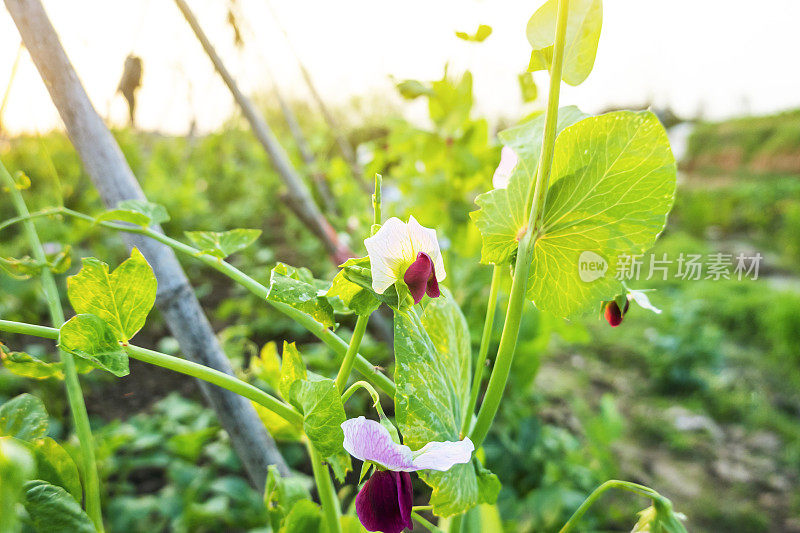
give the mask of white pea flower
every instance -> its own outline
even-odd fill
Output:
[[[431,297],[438,297],[440,293],[438,283],[445,279],[446,274],[435,230],[423,227],[411,216],[408,223],[404,223],[399,218],[393,217],[386,221],[377,233],[364,241],[370,261],[372,273],[372,288],[377,293],[382,294],[397,281],[403,280],[408,287],[415,304],[420,302],[425,294]]]

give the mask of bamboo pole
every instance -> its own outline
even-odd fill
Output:
[[[146,199],[114,138],[91,103],[73,68],[43,7],[40,0],[4,0],[6,5],[66,127],[68,135],[105,204],[110,207],[116,206],[119,201],[131,199]],[[132,235],[127,238],[128,245],[138,247],[149,261],[159,281],[157,304],[170,330],[177,339],[184,357],[232,375],[232,369],[173,251],[169,248],[149,238]],[[238,395],[200,382],[200,389],[215,411],[222,426],[227,432],[254,485],[263,490],[268,464],[274,464],[283,472],[289,472],[286,464],[250,402]]]

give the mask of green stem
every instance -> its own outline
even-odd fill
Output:
[[[298,426],[303,426],[303,416],[294,408],[252,385],[223,372],[187,360],[128,344],[125,349],[129,357],[203,380],[236,393],[261,405],[282,417],[289,422]],[[35,336],[58,341],[59,329],[4,320],[0,320],[0,331]]]
[[[373,226],[381,225],[382,221],[382,216],[381,212],[382,206],[382,175],[375,173],[375,188],[372,200],[374,213],[373,222]]]
[[[544,197],[549,179],[556,134],[556,127],[568,10],[568,0],[559,0],[557,16],[557,28],[554,46],[554,52],[545,122],[545,128],[534,194],[531,203],[527,229],[520,240],[506,317],[497,354],[484,399],[470,436],[476,447],[480,446],[485,438],[497,412],[506,386],[516,346],[526,294],[529,270],[535,241],[535,222],[538,218],[539,199]]]
[[[191,256],[229,277],[260,298],[264,299],[274,308],[303,326],[325,344],[338,356],[344,358],[349,345],[332,331],[309,316],[288,305],[267,300],[269,289],[235,267],[222,260],[151,229],[110,222],[101,222],[97,225],[110,229],[147,236],[180,252]],[[375,366],[358,353],[355,358],[354,368],[390,396],[394,396],[395,384]],[[45,216],[55,214],[68,215],[96,225],[96,218],[67,208],[59,208],[42,211],[28,217],[17,217],[16,222],[36,216]],[[0,229],[6,226],[0,225]]]
[[[561,529],[559,533],[568,533],[582,517],[596,500],[606,491],[613,488],[618,488],[630,491],[643,496],[656,500],[666,501],[664,497],[648,487],[630,482],[617,480],[609,480],[604,483],[594,490],[575,512]]]
[[[356,391],[360,388],[367,390],[371,397],[375,405],[380,405],[379,401],[379,397],[377,392],[368,382],[364,381],[357,381],[341,394],[341,400],[344,405]]]
[[[350,375],[352,369],[369,320],[369,315],[359,315],[356,322],[352,336],[335,381],[337,389],[340,393],[344,390]]]
[[[464,513],[454,516],[450,523],[449,529],[449,533],[461,533],[463,524],[464,516],[465,518],[465,513]]]
[[[59,354],[64,370],[66,391],[79,444],[84,482],[84,486],[86,511],[99,533],[104,533],[100,495],[99,478],[96,465],[93,438],[83,395],[72,355],[59,350]],[[22,224],[35,260],[44,265],[41,272],[42,289],[46,298],[52,323],[56,327],[60,327],[64,322],[64,314],[54,276],[47,266],[47,259],[33,221],[28,219]],[[20,217],[28,217],[30,214],[22,196],[16,186],[16,182],[0,161],[0,175],[8,188],[13,203]]]
[[[307,447],[309,453],[316,485],[326,524],[328,533],[342,533],[340,519],[341,513],[338,498],[336,495],[328,467],[323,461],[319,453],[309,441]]]
[[[494,265],[493,272],[485,319],[480,347],[476,358],[473,372],[474,372],[469,403],[466,410],[462,424],[461,433],[462,438],[469,433],[474,411],[477,401],[489,348],[496,311],[499,288],[503,267],[499,265]]]
[[[432,523],[417,513],[418,507],[414,507],[411,514],[413,519],[418,523],[429,531],[433,533],[442,533],[442,530]]]

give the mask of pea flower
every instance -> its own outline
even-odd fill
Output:
[[[515,151],[510,146],[502,146],[500,163],[494,173],[492,182],[494,189],[505,188],[508,186],[510,178],[519,159]]]
[[[394,216],[386,221],[376,234],[364,240],[370,261],[372,272],[372,288],[377,293],[382,294],[397,281],[402,279],[409,289],[415,304],[419,303],[425,294],[433,298],[438,297],[440,293],[438,282],[445,279],[446,274],[435,230],[423,227],[411,216],[407,224]]]
[[[646,293],[653,289],[638,290],[626,289],[626,293],[624,297],[624,304],[621,309],[618,301],[622,299],[622,296],[618,296],[615,300],[603,302],[601,308],[605,318],[612,327],[616,327],[620,325],[625,315],[628,311],[630,302],[633,301],[644,309],[649,310],[659,315],[662,311],[651,304]]]
[[[442,471],[447,471],[456,464],[470,462],[474,446],[469,438],[456,442],[431,442],[415,452],[407,446],[395,442],[388,429],[376,421],[361,417],[350,419],[341,424],[344,434],[344,449],[354,457],[363,461],[375,463],[378,467],[356,496],[356,512],[361,523],[369,531],[381,531],[385,533],[399,533],[405,528],[413,529],[411,514],[413,497],[410,472],[427,469]]]

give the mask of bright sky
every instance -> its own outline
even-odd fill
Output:
[[[796,57],[800,47],[800,0],[605,0],[602,36],[594,71],[582,86],[562,90],[562,103],[574,103],[593,113],[613,105],[640,105],[650,100],[659,106],[672,105],[680,114],[720,117],[800,107],[800,71]],[[541,2],[514,0],[405,0],[401,2],[372,0],[269,0],[325,98],[332,103],[344,102],[354,95],[393,94],[391,78],[439,79],[446,61],[454,73],[467,68],[473,70],[478,111],[492,117],[516,117],[524,111],[515,76],[527,66],[530,49],[524,35],[526,21]],[[217,127],[234,112],[233,101],[174,4],[168,0],[45,0],[45,7],[97,110],[115,123],[123,123],[127,111],[121,96],[114,94],[126,55],[132,52],[144,58],[144,80],[139,95],[138,123],[142,128],[184,134],[193,118],[204,132]],[[309,98],[294,59],[268,8],[268,0],[237,0],[246,19],[244,53],[236,51],[226,18],[227,0],[188,0],[213,43],[247,93],[268,91],[272,74],[286,94],[300,99]],[[33,64],[25,52],[11,92],[3,123],[13,131],[44,131],[61,124]],[[0,96],[6,88],[20,39],[7,11],[0,11]],[[473,31],[481,23],[492,25],[494,32],[485,43],[476,45],[455,39],[454,30]],[[540,99],[547,75],[539,73]],[[409,114],[419,114],[420,106],[409,105]]]

